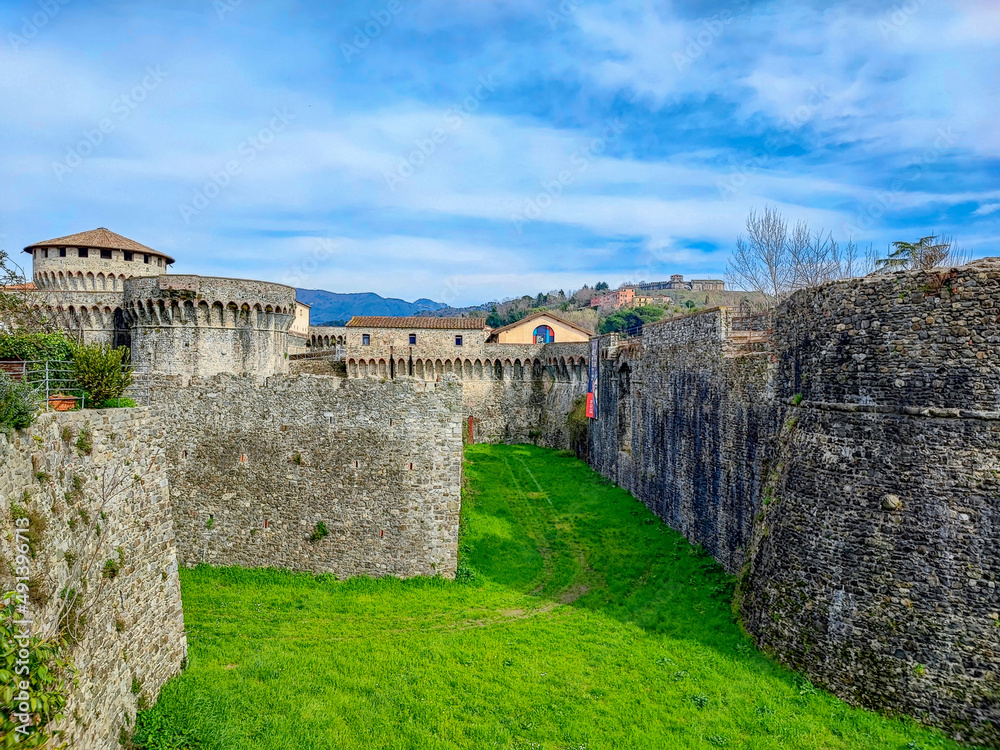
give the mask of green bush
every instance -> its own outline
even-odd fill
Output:
[[[659,321],[666,313],[662,308],[651,306],[643,306],[638,308],[616,311],[600,323],[598,331],[601,334],[613,333],[641,328],[643,324]]]
[[[126,397],[119,398],[113,398],[107,399],[98,403],[94,404],[92,408],[100,409],[111,408],[131,408],[137,405],[134,400]]]
[[[16,359],[28,361],[65,361],[71,359],[72,343],[61,333],[23,333],[10,335],[0,335],[0,360],[9,359]]]
[[[0,372],[0,428],[25,429],[33,423],[37,415],[38,407],[36,396],[34,392],[28,384],[22,381],[16,381],[4,373]]]
[[[72,353],[72,364],[74,377],[86,393],[86,405],[90,407],[111,400],[121,399],[126,389],[131,385],[133,378],[133,368],[129,365],[130,351],[127,347],[112,348],[104,344],[74,345]]]

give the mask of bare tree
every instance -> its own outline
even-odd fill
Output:
[[[20,331],[44,331],[50,329],[49,323],[41,312],[34,286],[28,282],[23,269],[15,263],[6,251],[0,249],[0,333],[10,333]]]
[[[813,232],[805,221],[798,221],[789,232],[788,224],[775,207],[765,207],[760,213],[752,209],[746,222],[747,234],[739,237],[731,257],[727,275],[732,287],[756,292],[765,309],[773,308],[794,291],[817,286],[836,280],[864,274],[866,263],[853,239],[844,244],[838,243],[831,234],[825,231]]]
[[[773,307],[788,295],[792,287],[793,275],[787,223],[776,208],[766,207],[760,213],[752,209],[746,221],[747,234],[739,236],[729,262],[727,273],[730,286],[758,293],[765,301],[765,307]]]
[[[863,266],[856,243],[852,239],[843,245],[837,242],[831,233],[817,232],[812,234],[805,223],[799,222],[792,233],[790,243],[790,253],[793,272],[792,289],[815,287],[838,279],[849,278],[859,274]]]

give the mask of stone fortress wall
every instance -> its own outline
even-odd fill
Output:
[[[457,327],[471,322],[458,319],[454,327],[441,329],[371,328],[349,327],[346,331],[344,359],[348,378],[403,379],[432,382],[454,377],[462,386],[464,418],[473,420],[472,440],[488,442],[534,443],[555,448],[572,448],[568,418],[576,402],[586,394],[589,342],[538,344],[504,344],[488,342],[485,328]],[[418,337],[415,346],[408,343],[410,333]],[[369,335],[369,345],[362,344],[361,335]],[[462,345],[456,345],[456,336],[462,336]]]
[[[287,371],[287,332],[293,320],[295,305],[295,289],[280,284],[188,275],[171,275],[151,278],[135,278],[127,281],[123,303],[131,340],[133,362],[158,374],[206,377],[219,373],[244,374],[260,378]]]
[[[67,632],[76,637],[67,655],[77,668],[76,682],[70,686],[61,729],[68,747],[92,750],[116,750],[120,731],[133,726],[139,701],[154,702],[163,684],[181,670],[187,653],[163,447],[163,428],[146,407],[128,409],[44,414],[30,430],[0,436],[0,559],[0,586],[13,590],[15,515],[28,519],[28,533],[34,553],[29,555],[29,608],[36,627],[57,620],[58,591],[71,590],[78,592],[72,628]],[[118,571],[110,578],[104,566],[111,559]],[[90,447],[79,439],[89,434]]]
[[[989,261],[947,271],[913,272],[848,281],[798,293],[778,311],[768,346],[733,330],[734,316],[724,308],[645,327],[642,337],[622,343],[606,336],[601,343],[599,414],[593,425],[590,450],[594,467],[635,494],[668,523],[740,575],[739,602],[746,627],[762,648],[852,703],[893,713],[902,712],[942,727],[961,740],[1000,744],[1000,395],[1000,263]]]
[[[411,380],[380,382],[320,376],[275,376],[260,384],[251,378],[223,375],[188,382],[172,377],[154,389],[155,406],[167,429],[166,446],[180,563],[279,567],[347,577],[357,575],[454,575],[457,563],[462,451],[460,386],[452,382],[424,383]],[[312,539],[321,521],[330,534]]]
[[[853,703],[916,716],[965,740],[1000,743],[998,636],[1000,629],[998,494],[1000,479],[999,263],[988,261],[953,270],[906,273],[842,282],[797,294],[778,311],[769,341],[722,308],[650,325],[637,338],[601,337],[598,409],[585,452],[596,467],[740,576],[739,603],[746,626],[761,647]],[[38,266],[43,295],[66,295],[53,312],[133,345],[138,361],[165,375],[153,392],[168,461],[173,528],[183,563],[270,565],[341,575],[455,574],[463,428],[473,416],[475,440],[539,443],[562,448],[574,446],[572,419],[586,390],[589,344],[489,345],[483,330],[420,330],[414,351],[385,338],[361,348],[331,332],[309,342],[346,348],[346,379],[285,375],[288,331],[295,314],[294,290],[270,283],[155,274],[127,279],[72,277]],[[156,581],[136,580],[128,592],[138,600],[154,595]],[[152,425],[136,440],[158,444]],[[93,295],[93,305],[76,307],[79,294]]]

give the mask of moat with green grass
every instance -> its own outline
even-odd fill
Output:
[[[181,573],[190,667],[163,689],[158,704],[140,715],[133,743],[142,749],[279,750],[499,748],[561,750],[712,748],[932,749],[960,746],[908,720],[888,718],[850,707],[760,654],[740,629],[731,608],[734,581],[713,560],[656,519],[643,505],[569,454],[525,446],[480,445],[467,447],[458,579],[336,579],[278,571],[199,567]]]

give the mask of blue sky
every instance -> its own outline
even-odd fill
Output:
[[[750,208],[776,204],[787,217],[878,247],[933,232],[952,234],[976,256],[1000,255],[1000,5],[993,0],[825,2],[598,2],[594,0],[382,0],[331,3],[243,0],[204,0],[152,4],[47,0],[5,2],[0,3],[0,245],[10,252],[41,240],[103,225],[176,257],[175,271],[274,280],[305,287],[469,304],[526,293],[669,276],[719,277]]]

